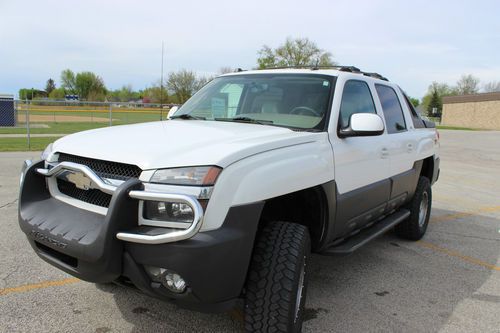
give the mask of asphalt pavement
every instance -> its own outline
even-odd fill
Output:
[[[433,188],[433,208],[428,232],[422,241],[416,242],[403,241],[390,232],[362,248],[352,255],[344,257],[313,256],[304,328],[306,332],[500,332],[500,132],[472,131],[441,131],[441,177]],[[27,158],[37,158],[40,153],[20,152],[16,153],[0,153],[0,297],[0,332],[234,332],[243,330],[241,311],[219,314],[205,314],[179,309],[173,305],[149,298],[135,291],[112,285],[96,285],[78,280],[45,263],[35,255],[18,226],[17,217],[18,178],[21,162]]]

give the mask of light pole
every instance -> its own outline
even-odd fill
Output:
[[[161,66],[161,74],[160,93],[160,121],[162,120],[163,104],[163,73],[164,55],[164,43],[162,40],[162,47]]]

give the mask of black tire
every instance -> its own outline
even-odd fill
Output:
[[[410,240],[420,240],[425,234],[428,224],[431,210],[432,198],[432,194],[430,182],[427,177],[420,177],[417,186],[413,199],[404,207],[410,210],[410,217],[396,226],[396,232],[399,237]],[[425,213],[421,210],[422,205],[427,205]]]
[[[245,316],[245,329],[249,332],[301,332],[307,288],[307,265],[310,255],[310,236],[307,228],[299,224],[283,222],[271,222],[261,231],[257,237],[248,275],[246,287]]]

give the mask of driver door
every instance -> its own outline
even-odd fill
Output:
[[[370,222],[383,214],[390,195],[390,182],[389,178],[390,166],[388,151],[386,130],[382,135],[374,136],[359,136],[339,138],[337,129],[349,126],[350,116],[355,113],[372,113],[377,114],[383,118],[383,114],[376,108],[373,98],[374,89],[368,81],[349,79],[344,84],[337,82],[342,88],[340,93],[341,99],[340,103],[335,103],[339,111],[332,110],[332,116],[337,118],[332,120],[329,133],[330,141],[333,147],[335,164],[335,180],[337,188],[337,205],[335,225],[334,230],[335,238],[344,236]]]

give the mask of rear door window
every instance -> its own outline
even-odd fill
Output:
[[[390,134],[401,132],[407,129],[402,108],[400,102],[394,89],[386,85],[376,84],[375,86],[383,110],[384,116],[386,122],[387,132]]]

